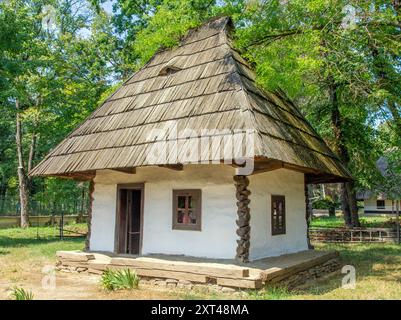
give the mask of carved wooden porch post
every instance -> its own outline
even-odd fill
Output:
[[[305,207],[306,205],[305,217],[307,225],[307,244],[309,249],[314,249],[314,248],[310,241],[309,231],[311,214],[311,210],[309,200],[309,192],[308,185],[305,178],[304,188],[305,190]]]
[[[249,262],[250,232],[250,210],[248,206],[250,202],[248,198],[251,192],[247,188],[249,184],[249,180],[246,176],[240,175],[235,175],[234,178],[236,190],[237,206],[238,210],[237,211],[238,219],[235,221],[238,227],[236,232],[240,239],[237,240],[236,259],[242,262]]]
[[[88,251],[90,250],[90,244],[91,228],[92,216],[93,196],[94,188],[95,182],[94,184],[93,178],[90,182],[89,187],[89,198],[88,219],[87,223],[88,225],[88,230],[86,239],[85,244],[85,250]]]

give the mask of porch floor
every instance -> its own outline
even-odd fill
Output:
[[[118,255],[108,253],[65,251],[57,252],[59,265],[84,269],[92,273],[101,273],[107,268],[116,269],[128,267],[135,270],[138,275],[142,277],[183,280],[198,283],[212,283],[223,286],[254,289],[261,288],[266,282],[276,282],[290,277],[298,273],[323,264],[338,257],[338,253],[334,251],[322,251],[309,250],[301,252],[256,260],[246,263],[241,263],[235,260],[201,258],[178,255],[148,255],[144,256]]]

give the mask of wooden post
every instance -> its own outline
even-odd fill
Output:
[[[90,245],[91,227],[92,214],[93,196],[94,188],[95,184],[93,180],[91,180],[89,186],[89,201],[88,216],[88,220],[87,222],[88,226],[88,230],[85,245],[85,250],[88,251],[90,250]]]
[[[237,211],[238,218],[236,221],[238,228],[236,232],[240,239],[237,240],[236,259],[241,262],[249,262],[250,232],[250,210],[248,206],[250,202],[248,198],[250,192],[247,188],[249,184],[249,180],[246,176],[240,175],[235,175],[234,178],[236,190],[237,206],[238,210]]]
[[[305,216],[307,227],[306,233],[307,237],[307,244],[309,249],[314,249],[313,245],[311,244],[309,232],[310,225],[311,211],[309,200],[309,194],[308,185],[306,182],[306,178],[305,180],[304,186],[305,200]]]
[[[59,225],[60,236],[60,240],[64,240],[64,213],[62,209],[61,211],[61,217]]]

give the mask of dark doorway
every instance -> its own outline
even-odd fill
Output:
[[[140,254],[141,249],[142,229],[142,210],[143,188],[129,188],[119,187],[118,194],[117,230],[117,245],[116,252],[122,254]]]

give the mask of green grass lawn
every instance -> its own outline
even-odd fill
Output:
[[[323,216],[321,217],[314,217],[311,221],[311,227],[321,228],[330,227],[344,227],[344,220],[342,216],[328,217]],[[394,218],[384,217],[369,217],[364,216],[360,217],[361,227],[368,227],[375,228],[373,227],[382,228],[389,227],[395,220]]]
[[[242,298],[255,299],[401,299],[401,245],[391,244],[356,244],[316,244],[316,250],[339,250],[342,265],[351,265],[355,267],[357,280],[355,289],[342,289],[341,282],[343,275],[339,272],[331,277],[308,283],[303,288],[290,291],[284,287],[270,288],[258,291],[250,291]],[[39,273],[43,265],[56,263],[55,254],[57,250],[79,250],[84,249],[84,238],[66,239],[62,241],[57,238],[58,230],[52,227],[42,227],[25,229],[13,228],[0,230],[0,294],[15,284],[32,289],[34,272]],[[96,283],[86,288],[84,279],[89,275],[74,275],[79,278],[70,281],[76,286],[69,291],[69,298],[76,296],[77,288],[82,288],[82,292],[91,291],[91,295],[83,298],[144,299],[172,298],[179,299],[213,299],[234,298],[229,296],[194,291],[182,292],[164,292],[145,289],[134,291],[115,292],[111,296],[104,293]],[[59,289],[57,293],[59,298],[64,296],[63,290],[68,291],[68,286]],[[72,273],[65,276],[73,277]],[[36,286],[40,284],[38,279]]]
[[[354,266],[356,271],[356,289],[345,289],[341,288],[342,274],[327,280],[316,282],[307,288],[296,293],[290,298],[303,299],[401,299],[401,245],[395,244],[368,244],[319,244],[315,246],[317,250],[323,249],[326,250],[334,249],[340,252],[341,264]]]
[[[0,260],[2,256],[15,260],[23,260],[29,257],[43,258],[44,259],[50,258],[54,259],[57,250],[82,250],[84,247],[85,238],[67,238],[62,241],[59,238],[59,231],[57,227],[32,227],[26,229],[16,228],[0,229]],[[85,228],[85,224],[75,224],[67,227],[75,228],[81,230]]]

